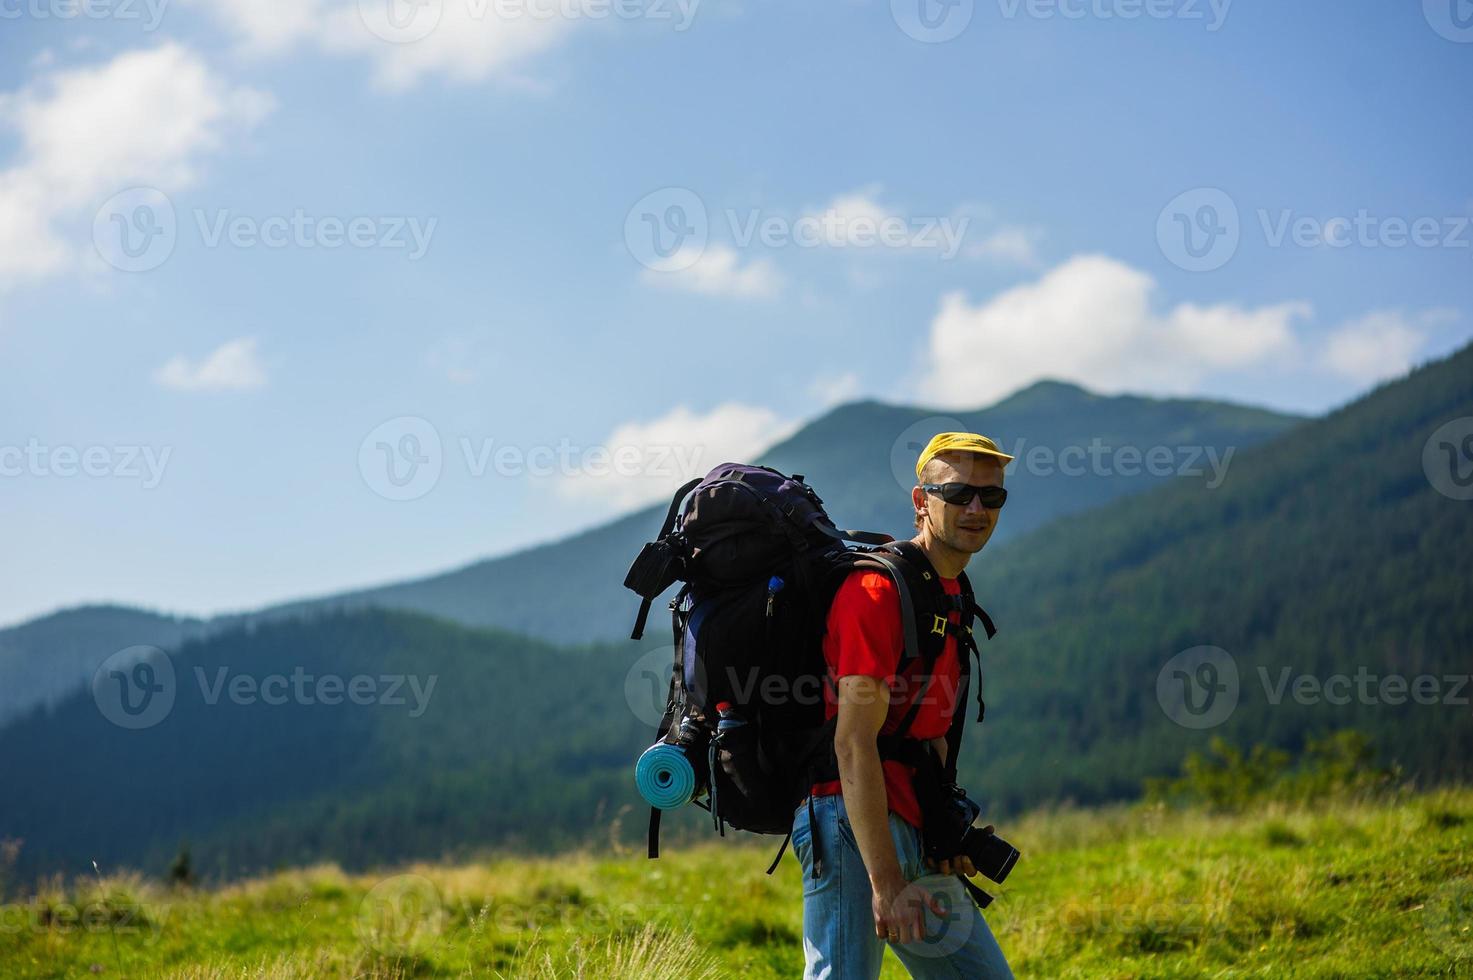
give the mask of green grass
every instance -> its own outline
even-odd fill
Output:
[[[492,860],[460,866],[414,865],[375,875],[349,875],[329,866],[297,870],[210,890],[176,890],[132,876],[45,883],[0,908],[0,976],[11,978],[88,976],[209,978],[424,977],[793,977],[801,972],[801,881],[791,856],[772,879],[762,874],[772,846],[764,838],[749,845],[718,842],[668,851],[655,863],[637,853]],[[1019,977],[1388,977],[1473,975],[1473,790],[1450,790],[1387,801],[1273,805],[1233,816],[1141,806],[1035,814],[1004,829],[1025,855],[987,917]],[[894,957],[887,957],[884,977],[906,976]]]

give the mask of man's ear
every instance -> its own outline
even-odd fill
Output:
[[[913,517],[918,521],[922,519],[927,511],[926,493],[919,486],[915,486],[912,491]]]

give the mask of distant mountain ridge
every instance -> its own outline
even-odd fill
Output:
[[[1242,455],[1229,481],[1209,494],[1180,483],[1121,501],[1108,509],[1068,516],[977,562],[972,581],[1003,629],[987,652],[989,689],[998,700],[981,737],[985,750],[970,755],[970,776],[1004,809],[1043,799],[1111,800],[1137,791],[1141,773],[1170,771],[1187,747],[1203,747],[1211,735],[1300,749],[1308,736],[1350,726],[1368,732],[1384,754],[1424,780],[1473,779],[1473,716],[1445,679],[1468,676],[1473,638],[1473,503],[1449,497],[1432,481],[1423,451],[1442,424],[1461,422],[1473,429],[1473,349],[1472,344]],[[1168,721],[1161,697],[1188,696],[1167,664],[1175,655],[1212,647],[1226,711],[1219,723],[1196,729]],[[1442,695],[1431,703],[1383,694],[1378,680],[1388,676],[1410,687],[1419,677],[1433,678]],[[1378,677],[1370,693],[1341,700],[1329,678]]]
[[[863,401],[832,409],[762,455],[759,461],[788,472],[804,473],[840,525],[910,535],[909,496],[914,459],[930,435],[950,425],[983,432],[1020,454],[1006,477],[1012,496],[994,538],[994,547],[1057,518],[1172,480],[1212,482],[1211,452],[1221,460],[1301,423],[1301,418],[1216,401],[1099,395],[1063,382],[1038,382],[989,408],[957,413]],[[126,646],[149,644],[165,647],[249,620],[276,618],[324,609],[379,607],[422,612],[471,626],[489,626],[564,644],[611,640],[627,633],[637,601],[620,586],[632,556],[657,530],[667,504],[659,503],[568,537],[423,578],[305,599],[199,622],[110,607],[81,607],[0,632],[0,723],[33,706],[45,704],[86,680],[105,657]],[[1144,454],[1157,447],[1170,452],[1176,468],[1192,463],[1197,473],[1152,472]],[[1138,450],[1142,459],[1108,458],[1112,468],[1098,473],[1099,446]]]
[[[102,866],[159,865],[187,838],[194,845],[201,873],[221,873],[332,854],[355,863],[448,850],[458,841],[510,840],[520,833],[543,846],[572,841],[579,831],[563,817],[575,801],[593,811],[599,799],[621,791],[626,753],[649,733],[619,694],[629,663],[609,650],[567,651],[497,631],[472,631],[420,615],[371,610],[348,613],[327,610],[301,618],[242,624],[185,643],[172,655],[167,712],[136,731],[115,725],[97,709],[91,690],[76,691],[47,714],[31,713],[0,730],[0,785],[26,789],[0,795],[0,836],[22,840],[20,873]],[[549,731],[548,721],[566,717],[569,697],[548,665],[590,682],[599,695],[580,697],[576,728]],[[548,773],[576,773],[591,770],[590,778],[538,785]],[[513,795],[517,806],[497,808],[502,795]],[[357,677],[365,696],[349,697]]]
[[[1213,490],[1183,479],[1067,517],[980,554],[968,568],[978,595],[1001,629],[982,649],[987,721],[969,725],[960,779],[994,819],[1051,801],[1095,802],[1135,797],[1144,778],[1174,772],[1184,754],[1214,736],[1297,749],[1310,737],[1346,727],[1363,730],[1388,760],[1424,782],[1473,779],[1473,717],[1450,689],[1436,704],[1374,697],[1346,702],[1272,692],[1278,678],[1354,676],[1466,677],[1473,643],[1473,505],[1439,493],[1423,468],[1423,446],[1444,422],[1473,418],[1473,346],[1240,455],[1229,479]],[[329,858],[360,867],[495,846],[544,849],[582,843],[638,845],[643,815],[631,778],[633,760],[652,738],[652,719],[639,717],[637,698],[669,649],[644,659],[630,642],[560,649],[535,639],[398,611],[316,609],[298,618],[246,622],[183,645],[172,659],[180,682],[172,713],[154,727],[132,732],[107,723],[87,690],[71,693],[50,715],[34,714],[0,729],[0,785],[26,789],[0,798],[0,837],[21,838],[24,873],[82,867],[91,858],[158,871],[186,837],[202,870],[224,873]],[[210,703],[196,677],[217,678],[222,668],[235,672],[435,676],[434,698],[418,717],[405,705]],[[1181,725],[1168,716],[1174,657],[1206,646],[1220,650],[1223,715],[1204,726]],[[704,812],[688,807],[667,821],[673,835],[710,832]]]
[[[37,705],[52,703],[90,676],[103,659],[126,646],[148,645],[171,649],[208,631],[208,623],[198,619],[169,617],[144,610],[114,605],[89,605],[60,610],[0,632],[0,723]]]
[[[1222,402],[1097,395],[1062,382],[1040,382],[987,409],[956,413],[862,401],[831,410],[758,457],[757,462],[806,477],[839,525],[911,535],[909,495],[914,460],[927,439],[946,422],[994,435],[1005,451],[1020,443],[1025,456],[1010,466],[1006,480],[1013,495],[993,539],[1000,544],[1063,516],[1174,478],[1136,470],[1063,476],[1029,471],[1027,453],[1042,450],[1053,460],[1072,446],[1087,452],[1092,443],[1148,450],[1153,447],[1211,449],[1220,458],[1273,437],[1303,421],[1297,417]],[[289,614],[324,604],[350,608],[368,605],[416,610],[469,625],[494,627],[562,643],[608,640],[627,632],[636,601],[620,586],[632,556],[656,533],[668,503],[663,501],[577,535],[425,578],[274,606],[249,615]],[[1195,458],[1201,473],[1184,479],[1210,479],[1205,452]]]

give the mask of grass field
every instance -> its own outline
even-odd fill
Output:
[[[801,973],[801,881],[791,856],[771,879],[763,874],[772,846],[765,838],[750,845],[716,841],[693,849],[670,849],[655,863],[638,854],[490,861],[460,866],[418,865],[371,875],[348,875],[333,867],[308,868],[212,889],[174,889],[133,876],[55,882],[28,890],[11,887],[0,917],[0,976],[10,978],[91,976],[211,978],[421,977],[792,977]],[[1005,828],[1025,855],[986,916],[1020,977],[1358,977],[1473,976],[1473,791],[1457,789],[1378,802],[1272,805],[1234,816],[1142,806],[1036,814]],[[888,955],[884,977],[906,976],[895,957]]]

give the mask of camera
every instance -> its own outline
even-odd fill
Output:
[[[924,823],[923,835],[926,856],[937,862],[963,855],[969,858],[977,871],[992,881],[1002,884],[1021,855],[1018,849],[996,834],[992,826],[978,828],[971,825],[981,813],[980,806],[968,798],[960,787],[951,784],[941,788],[930,809],[923,805]]]

